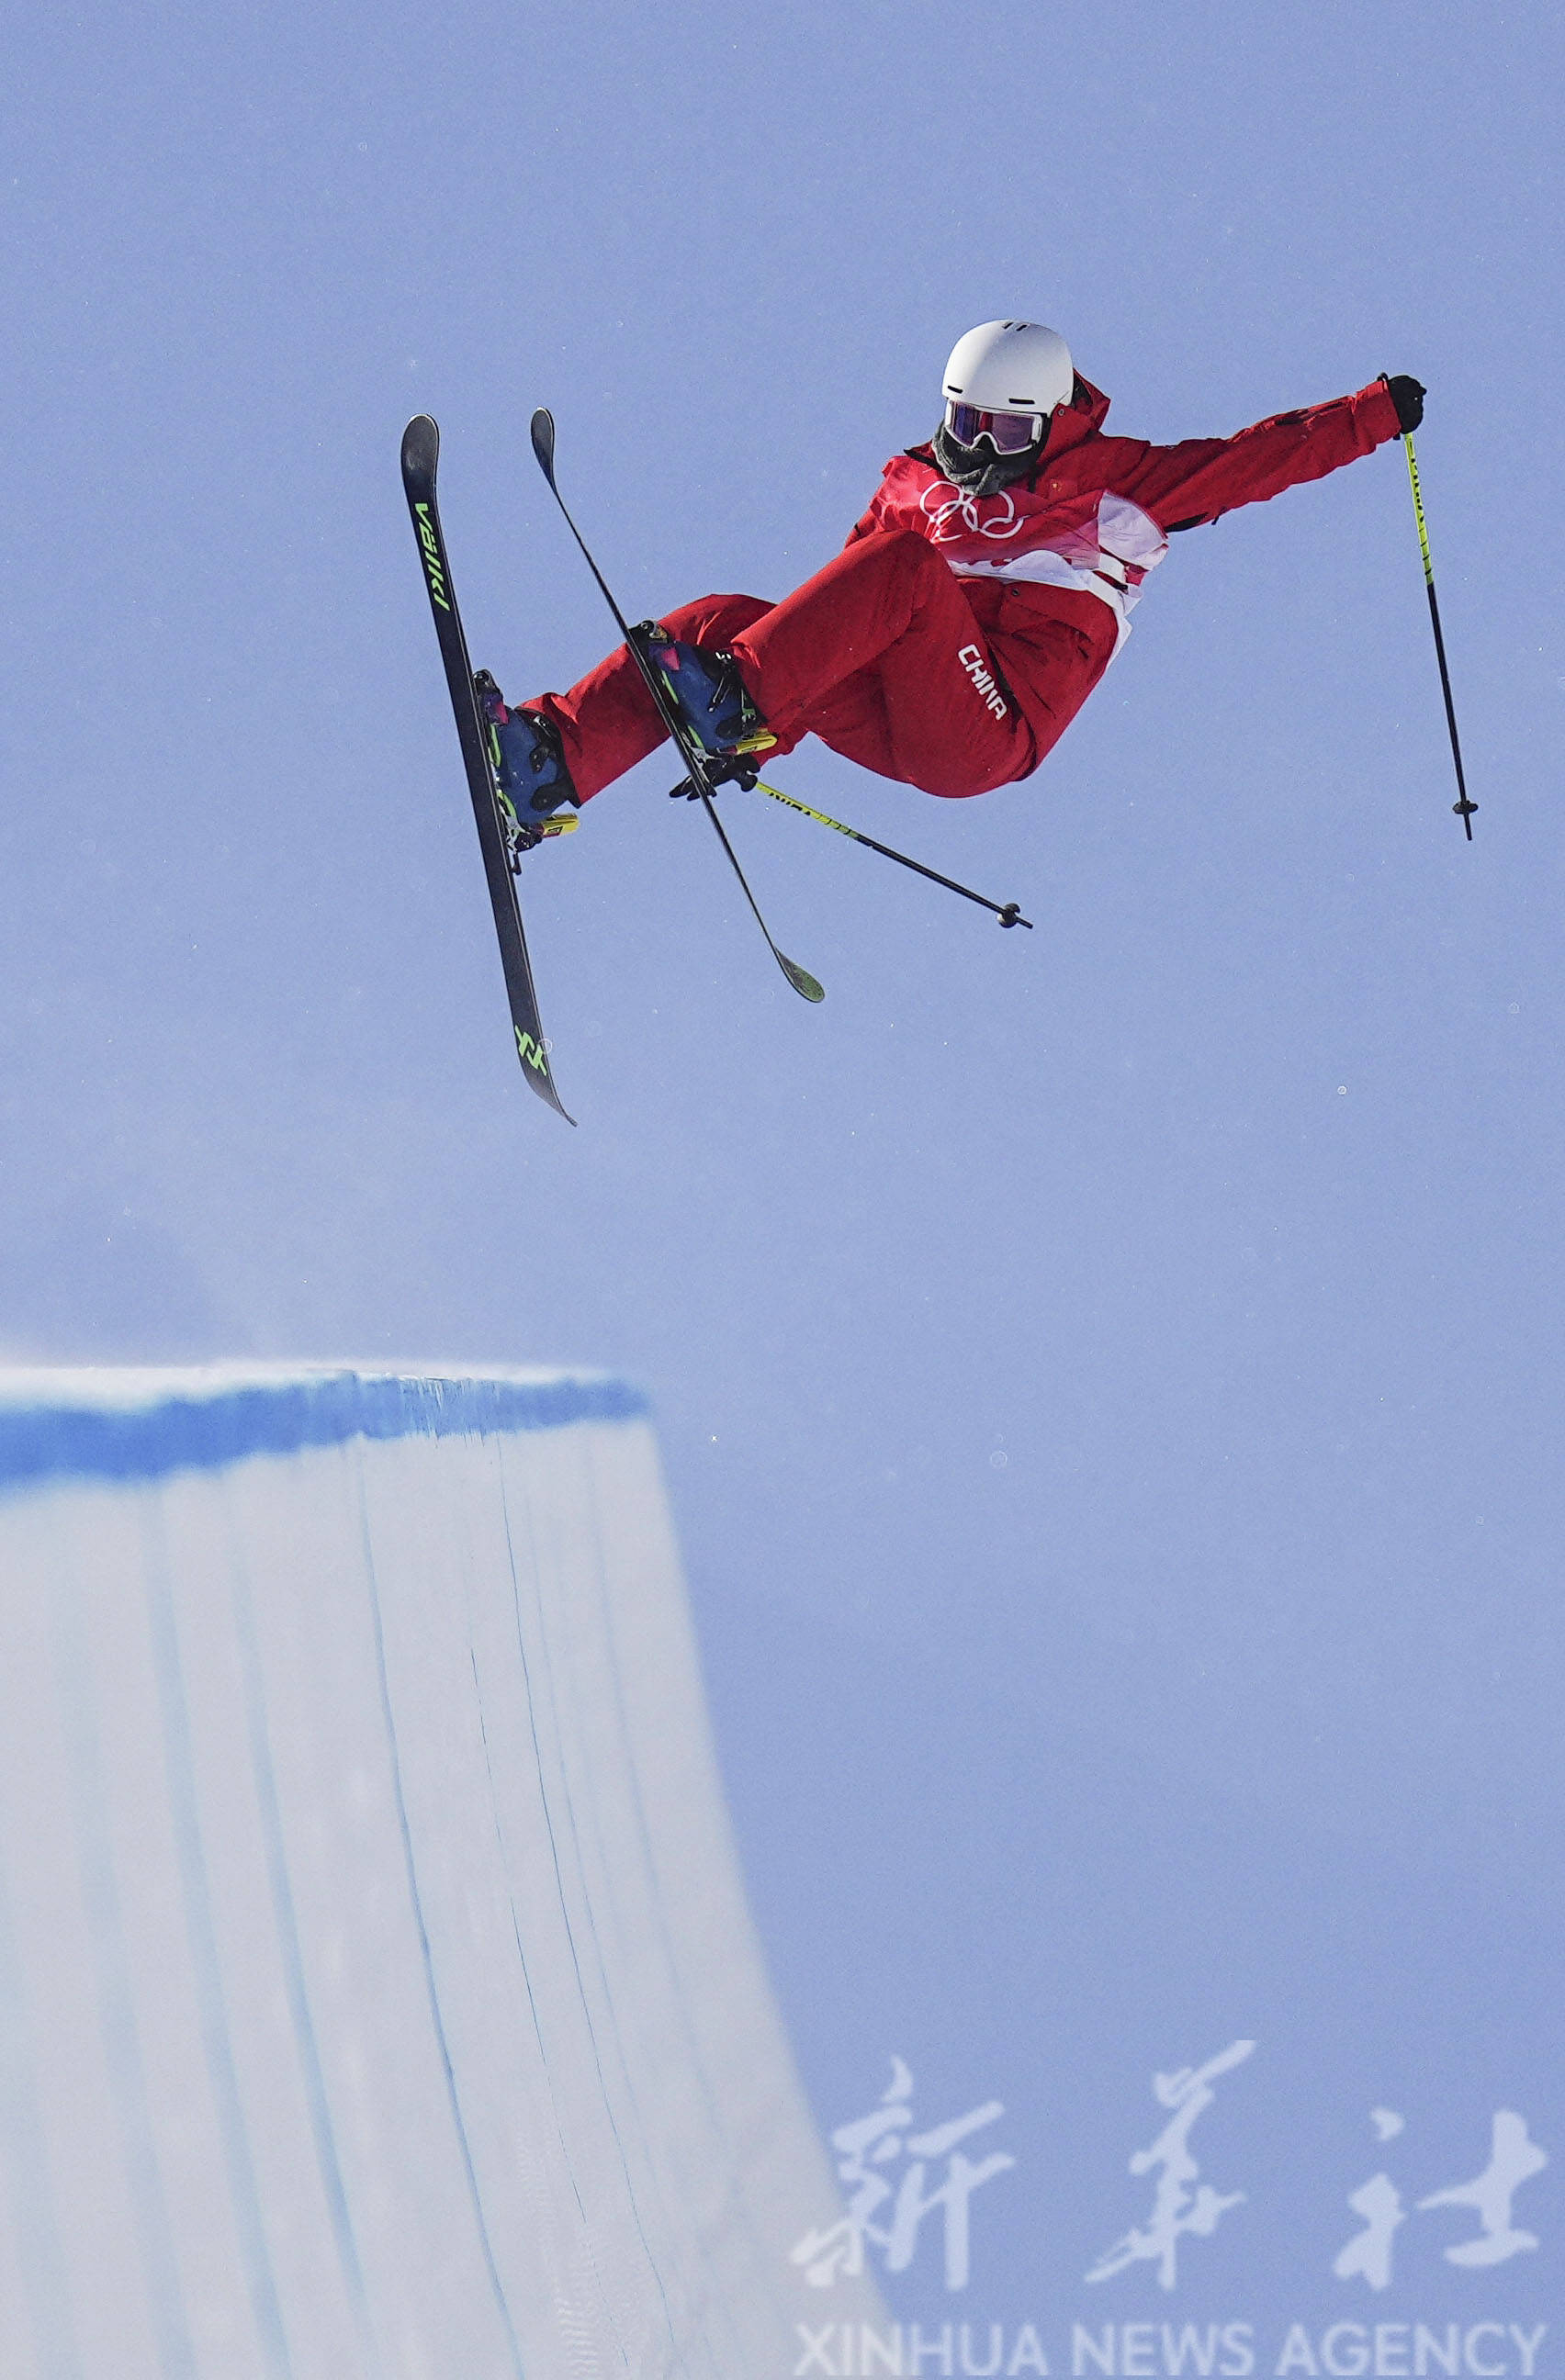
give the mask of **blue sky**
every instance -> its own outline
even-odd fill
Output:
[[[628,1368],[655,1398],[758,1912],[822,2118],[868,2106],[899,2048],[936,2112],[1003,2096],[1020,2162],[983,2205],[987,2311],[1069,2284],[1131,2215],[1122,2167],[1150,2112],[1149,2075],[1256,2034],[1232,2155],[1270,2212],[1206,2243],[1213,2271],[1324,2272],[1373,2155],[1364,2110],[1402,2092],[1448,2180],[1502,2102],[1565,2150],[1558,2082],[1562,877],[1556,801],[1565,687],[1559,537],[1560,34],[1549,10],[936,7],[410,8],[18,10],[0,112],[12,461],[4,530],[0,1344],[26,1355],[338,1354],[594,1361]],[[828,987],[811,1012],[775,973],[713,842],[650,761],[527,870],[527,916],[570,1134],[525,1092],[511,1055],[476,848],[396,471],[406,416],[440,419],[445,520],[473,651],[517,696],[569,682],[605,650],[608,621],[527,452],[531,407],[555,409],[562,489],[632,617],[717,587],[780,594],[836,550],[891,450],[930,431],[946,350],[971,322],[1017,311],[1056,322],[1132,434],[1207,434],[1403,370],[1430,386],[1420,455],[1477,826],[1459,831],[1404,471],[1396,449],[1177,542],[1109,678],[1036,778],[957,810],[802,749],[783,783],[1036,918],[1022,937],[757,799],[727,812],[778,941]],[[1533,2199],[1545,2250],[1494,2283],[1518,2309],[1559,2269],[1559,2156]]]

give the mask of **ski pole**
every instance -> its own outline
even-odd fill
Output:
[[[1020,925],[1033,930],[1033,922],[1021,916],[1018,903],[997,905],[944,875],[875,840],[862,832],[811,807],[759,779],[754,788],[778,802],[978,905],[994,914],[1004,929]]]
[[[1404,431],[1403,437],[1435,642],[1460,798],[1452,809],[1461,820],[1467,840],[1473,840],[1471,820],[1478,806],[1467,796],[1455,712],[1435,585],[1431,556],[1412,431]]]

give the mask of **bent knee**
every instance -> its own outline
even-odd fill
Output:
[[[949,564],[923,534],[913,528],[893,528],[880,532],[884,539],[883,559],[888,566],[898,567],[914,576],[935,573],[947,581],[951,576]]]
[[[713,593],[658,614],[660,624],[670,636],[692,645],[723,645],[752,626],[776,607],[769,601],[740,593]]]

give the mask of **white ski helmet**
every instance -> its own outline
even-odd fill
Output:
[[[948,404],[991,412],[1036,415],[1045,420],[1072,395],[1075,374],[1070,350],[1058,334],[1042,324],[1009,319],[978,325],[957,342],[946,368],[943,392]]]

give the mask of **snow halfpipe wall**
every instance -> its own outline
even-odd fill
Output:
[[[249,1366],[218,1371],[0,1373],[0,2372],[6,2380],[567,2380],[601,2374],[787,2380],[809,2306],[789,2247],[837,2204],[760,1966],[728,1833],[653,1437],[639,1397],[606,1377],[504,1372],[478,1378]],[[868,2285],[834,2292],[833,2314],[879,2317]]]

